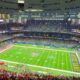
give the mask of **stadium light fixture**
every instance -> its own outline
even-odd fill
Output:
[[[40,12],[44,11],[41,9],[27,9],[24,11],[30,12],[28,11],[35,12],[40,11]]]
[[[18,3],[24,3],[24,0],[18,0]]]
[[[71,18],[68,18],[68,21],[71,21]]]
[[[4,20],[2,19],[0,19],[0,22],[4,22]]]
[[[80,18],[80,13],[78,13],[77,17]]]

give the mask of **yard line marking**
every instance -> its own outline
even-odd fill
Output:
[[[52,70],[53,70],[57,71],[70,73],[80,75],[80,73],[75,72],[71,71],[63,70],[51,68],[40,66],[35,65],[27,64],[16,62],[5,60],[0,59],[0,61],[2,61],[12,63],[24,65],[33,67],[46,69],[49,70],[47,69]]]
[[[28,48],[39,49],[49,50],[56,51],[68,52],[73,52],[73,53],[77,51],[71,51],[59,50],[53,49],[43,48],[31,47],[22,46],[18,45],[20,46],[16,45],[12,45],[16,47]]]

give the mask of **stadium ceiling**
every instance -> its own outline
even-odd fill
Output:
[[[25,3],[25,11],[32,10],[32,9],[37,10],[42,10],[40,11],[46,10],[56,12],[68,12],[66,13],[71,12],[80,12],[80,0],[25,0],[24,5]]]
[[[16,11],[16,13],[19,9],[18,10],[17,0],[0,0],[0,13],[10,13],[11,14]]]
[[[8,14],[12,14],[21,10],[24,10],[24,0],[0,0],[0,13],[3,14],[4,13],[5,14],[10,13]]]

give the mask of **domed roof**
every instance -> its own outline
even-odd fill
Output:
[[[61,11],[64,12],[68,12],[72,11],[75,12],[73,11],[78,12],[80,11],[80,0],[25,0],[25,9],[37,9],[50,10],[57,12]]]

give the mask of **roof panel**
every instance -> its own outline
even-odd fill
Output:
[[[80,0],[25,0],[25,9],[47,9],[45,10],[50,9],[55,11],[59,11],[60,10],[64,12],[67,11],[67,12],[72,10],[73,11],[78,10],[76,11],[80,10]]]

